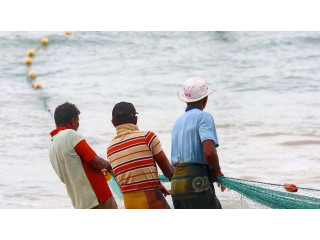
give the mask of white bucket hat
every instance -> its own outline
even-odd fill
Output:
[[[195,77],[187,80],[183,85],[183,91],[179,91],[178,94],[179,99],[187,103],[194,102],[198,101],[213,93],[216,90],[213,90],[209,89],[205,80],[199,77]]]

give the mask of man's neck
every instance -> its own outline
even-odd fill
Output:
[[[195,105],[192,105],[188,106],[185,110],[185,112],[189,111],[193,109],[197,109],[202,111],[202,109]]]
[[[68,129],[72,129],[76,131],[77,131],[77,130],[73,128],[70,124],[62,124],[61,126],[60,124],[58,128],[61,127]]]
[[[197,108],[203,110],[204,109],[202,104],[187,104],[187,107],[190,108]]]

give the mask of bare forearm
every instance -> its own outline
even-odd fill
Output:
[[[221,170],[219,162],[219,158],[216,150],[215,148],[214,151],[211,155],[207,157],[208,159],[208,161],[207,161],[211,168],[212,168],[213,172],[217,172],[217,171]]]
[[[164,152],[162,150],[161,152],[155,155],[154,154],[154,158],[157,163],[165,176],[166,176],[170,181],[172,177],[174,172],[174,168],[169,162]]]
[[[91,166],[95,168],[100,170],[105,169],[107,169],[109,172],[111,169],[111,167],[109,162],[98,156],[96,156],[89,162]]]
[[[213,172],[219,171],[220,170],[219,159],[217,152],[215,148],[214,141],[210,140],[207,140],[202,143],[203,144],[204,156],[206,161],[211,168],[212,168]]]
[[[221,168],[220,168],[218,155],[215,149],[214,154],[212,154],[209,158],[208,156],[208,161],[207,161],[211,168],[211,177],[213,182],[215,181],[215,177],[218,176],[223,176],[225,175],[221,172]]]
[[[164,184],[161,184],[161,188],[160,188],[162,193],[166,196],[167,195],[171,195],[171,190],[167,190],[163,185]]]
[[[163,170],[161,169],[166,177],[167,177],[170,181],[174,173],[174,167],[169,164],[167,168]]]

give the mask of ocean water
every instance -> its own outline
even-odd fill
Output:
[[[211,112],[215,120],[220,145],[217,151],[224,176],[281,184],[293,183],[301,187],[320,188],[320,32],[74,32],[69,36],[62,32],[0,32],[0,95],[0,208],[72,208],[64,185],[55,174],[51,166],[48,153],[49,133],[56,127],[47,107],[53,112],[56,106],[66,101],[74,103],[81,110],[79,131],[99,156],[106,158],[106,147],[116,132],[111,122],[111,110],[116,103],[122,101],[132,102],[139,113],[138,125],[141,130],[152,130],[158,135],[169,160],[171,152],[171,129],[174,122],[184,111],[186,105],[177,98],[177,93],[182,87],[183,82],[190,77],[201,76],[207,80],[209,87],[216,90],[209,98],[205,111]],[[38,49],[29,70],[37,71],[37,81],[44,87],[40,90],[34,90],[27,78],[28,70],[24,63],[28,49],[35,49],[46,36],[50,41],[49,46]]]

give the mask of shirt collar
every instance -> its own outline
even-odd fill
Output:
[[[51,137],[55,136],[57,134],[61,131],[67,129],[67,127],[59,127],[57,128],[50,133]]]
[[[196,106],[191,106],[193,105],[189,106],[185,109],[185,113],[186,112],[190,110],[195,109],[195,108],[200,110],[203,111],[202,109]]]
[[[130,123],[125,123],[127,124],[122,124],[117,126],[116,129],[117,135],[122,135],[132,131],[139,131],[139,129],[137,125]]]

